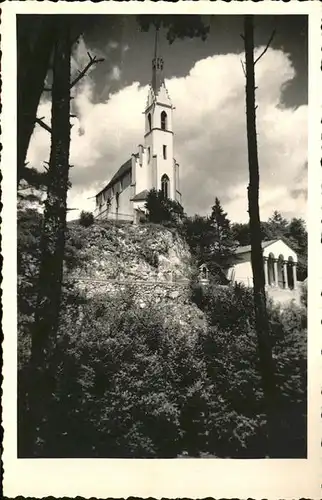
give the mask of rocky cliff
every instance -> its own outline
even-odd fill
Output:
[[[64,274],[75,283],[77,288],[81,290],[89,297],[95,294],[123,294],[132,293],[142,309],[152,303],[163,309],[167,317],[175,318],[182,330],[191,330],[192,323],[201,327],[205,325],[205,320],[203,314],[190,300],[190,279],[195,271],[188,246],[176,232],[162,226],[151,224],[136,225],[124,224],[117,224],[106,221],[100,221],[86,228],[75,222],[69,226],[67,244],[77,248],[77,265]]]

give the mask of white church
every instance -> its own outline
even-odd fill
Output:
[[[152,189],[162,190],[166,197],[182,203],[179,180],[179,166],[174,157],[173,107],[163,77],[163,59],[157,55],[157,32],[156,35],[155,52],[152,64],[152,81],[149,88],[146,106],[144,111],[145,119],[145,130],[143,144],[138,145],[138,152],[132,154],[130,158],[117,170],[110,181],[101,191],[96,194],[96,207],[94,213],[95,218],[138,222],[145,211],[145,204],[148,192]]]

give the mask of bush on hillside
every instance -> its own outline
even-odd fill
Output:
[[[177,321],[169,319],[166,323],[162,310],[151,306],[142,309],[134,303],[131,296],[122,295],[113,299],[93,299],[83,307],[76,308],[71,305],[65,309],[62,319],[59,340],[59,366],[57,372],[57,412],[50,433],[55,432],[57,449],[50,451],[50,456],[105,457],[175,457],[183,448],[190,453],[197,452],[202,443],[198,433],[205,435],[203,410],[206,406],[204,387],[207,382],[204,363],[198,352],[198,331],[179,335]]]
[[[184,212],[183,208],[180,203],[165,196],[161,190],[158,191],[154,189],[149,191],[146,202],[145,207],[147,211],[147,216],[146,214],[147,221],[172,227],[180,224],[184,217]]]
[[[82,211],[80,215],[79,222],[79,224],[85,227],[87,227],[91,226],[94,222],[94,217],[92,212]]]
[[[58,350],[57,391],[55,395],[58,409],[48,433],[55,433],[55,449],[41,451],[46,456],[87,457],[153,457],[200,456],[201,453],[219,457],[265,457],[265,411],[258,367],[257,342],[248,305],[250,299],[248,290],[220,288],[207,313],[209,326],[206,332],[196,327],[186,333],[181,332],[178,319],[165,314],[161,306],[148,304],[143,309],[136,304],[132,295],[124,293],[111,298],[95,298],[83,304],[66,304],[62,313]],[[270,314],[274,354],[283,403],[284,433],[281,437],[281,449],[287,457],[305,457],[306,416],[306,368],[305,319],[301,309],[293,306],[282,311],[275,307]],[[213,312],[214,303],[220,312]]]
[[[251,456],[259,454],[263,450],[265,411],[259,368],[257,346],[257,339],[254,326],[253,297],[252,290],[237,285],[233,287],[210,287],[204,299],[204,309],[207,316],[209,326],[203,349],[208,360],[208,373],[216,383],[218,393],[224,395],[230,402],[230,410],[236,413],[236,422],[242,419],[245,425],[241,427],[238,437],[242,435],[248,439],[239,443],[240,448],[232,451],[239,456],[244,453]],[[302,457],[306,455],[306,380],[307,367],[306,344],[306,312],[304,308],[291,304],[283,309],[269,301],[268,309],[271,331],[271,341],[280,397],[280,413],[282,432],[280,453],[286,457]],[[221,443],[218,435],[214,434],[214,442]],[[223,412],[223,418],[227,420],[227,412]],[[227,443],[221,448],[227,451]],[[227,426],[223,425],[226,433]]]
[[[252,291],[243,287],[222,287],[212,283],[206,288],[202,288],[194,299],[207,317],[207,330],[192,322],[184,331],[176,314],[170,314],[164,302],[158,306],[152,303],[140,309],[130,292],[88,300],[77,294],[72,283],[64,287],[60,323],[58,350],[57,386],[55,394],[56,411],[44,436],[39,441],[38,455],[76,457],[173,457],[185,454],[189,456],[247,457],[265,456],[265,411],[258,366],[257,342],[254,326],[253,301]],[[281,397],[281,409],[284,422],[281,449],[287,457],[306,457],[306,309],[292,305],[283,309],[269,302],[268,309],[271,327],[273,351]],[[22,215],[19,221],[18,261],[19,283],[18,293],[19,321],[19,390],[23,392],[23,382],[28,376],[26,369],[30,353],[30,338],[36,295],[41,218],[31,213]],[[76,224],[68,231],[66,249],[72,260],[81,259],[76,250],[82,249],[83,239],[92,232]],[[23,435],[24,409],[19,402],[19,433]],[[166,248],[167,240],[158,242],[157,252],[162,253]],[[55,436],[55,449],[46,448],[50,436]],[[103,238],[114,237],[111,230],[105,230]],[[154,226],[146,225],[146,231],[153,234]],[[192,275],[192,291],[198,284]]]
[[[308,292],[307,279],[302,282],[301,294],[300,296],[301,304],[306,308],[307,308],[308,302]]]

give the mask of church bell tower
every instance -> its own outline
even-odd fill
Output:
[[[165,196],[181,203],[181,195],[179,191],[179,167],[174,158],[173,144],[174,140],[173,125],[173,111],[174,109],[164,82],[163,71],[164,62],[160,54],[159,30],[157,27],[155,37],[154,56],[152,62],[152,78],[149,90],[146,107],[144,112],[145,116],[145,146],[147,153],[147,157],[150,189],[162,190]]]

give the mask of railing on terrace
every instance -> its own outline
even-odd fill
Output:
[[[81,282],[114,284],[127,285],[131,284],[142,285],[188,285],[190,281],[186,278],[181,278],[176,277],[162,280],[158,279],[153,280],[133,279],[127,279],[113,278],[107,279],[85,278],[78,278],[77,281]]]
[[[94,218],[98,219],[102,218],[110,220],[120,221],[124,221],[133,222],[134,220],[134,215],[121,213],[122,212],[110,212],[108,208],[103,209],[105,210],[94,209]]]

